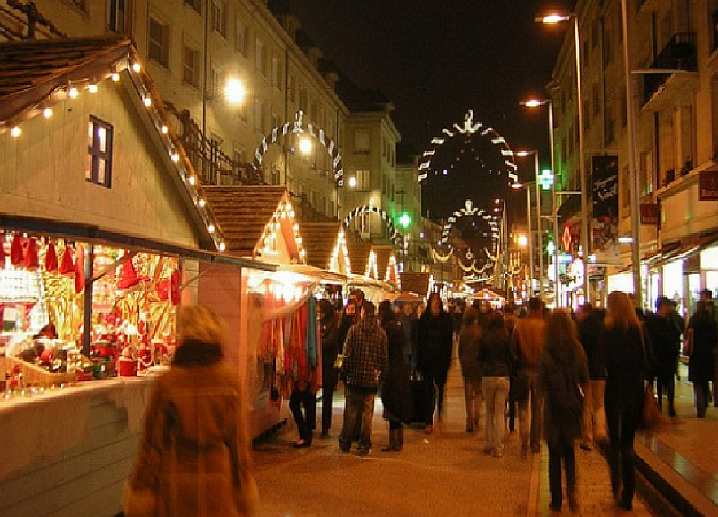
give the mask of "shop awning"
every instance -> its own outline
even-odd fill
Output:
[[[121,247],[131,250],[177,256],[202,261],[267,271],[277,271],[277,266],[250,259],[245,259],[181,246],[156,240],[131,235],[88,225],[63,221],[4,214],[0,213],[0,228],[8,230],[31,233],[50,234],[62,238],[72,240],[81,240],[90,243]]]
[[[718,243],[718,231],[713,231],[705,233],[691,236],[681,240],[664,245],[659,253],[650,257],[646,257],[645,260],[650,267],[658,267],[670,262],[688,257],[713,244]]]
[[[297,264],[295,265],[285,265],[279,266],[278,271],[287,271],[313,278],[327,283],[344,284],[348,282],[347,276],[332,272],[308,265],[303,265]]]

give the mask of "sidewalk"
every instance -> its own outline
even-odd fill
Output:
[[[706,419],[698,419],[694,408],[692,384],[687,381],[688,373],[684,364],[680,366],[681,380],[676,382],[676,407],[677,417],[671,419],[665,414],[666,406],[664,402],[664,422],[656,432],[643,434],[637,438],[637,454],[644,462],[670,485],[677,489],[699,513],[718,515],[718,408],[710,405]]]

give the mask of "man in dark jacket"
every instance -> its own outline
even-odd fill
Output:
[[[593,308],[590,304],[585,304],[577,314],[579,335],[580,341],[586,356],[588,365],[589,381],[586,387],[583,408],[583,420],[581,442],[581,448],[585,450],[591,450],[594,441],[602,441],[606,436],[606,427],[604,403],[605,383],[606,375],[605,352],[599,339],[603,325],[605,313],[602,309]]]
[[[348,452],[359,420],[361,419],[361,432],[358,453],[362,455],[369,454],[371,447],[371,432],[375,398],[382,374],[386,370],[388,362],[386,334],[376,321],[374,305],[366,300],[362,306],[361,320],[349,330],[344,346],[342,367],[347,388],[343,427],[339,442],[341,452]]]
[[[655,356],[655,372],[657,380],[657,387],[658,405],[662,409],[663,395],[665,391],[668,401],[668,410],[671,417],[675,416],[674,400],[675,394],[675,377],[677,369],[677,363],[680,347],[680,338],[682,331],[671,314],[672,310],[671,301],[666,298],[659,298],[658,303],[658,313],[647,318],[646,325]]]

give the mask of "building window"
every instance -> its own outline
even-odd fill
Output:
[[[624,167],[621,171],[621,203],[623,208],[628,209],[630,202],[630,175],[627,167]]]
[[[641,194],[643,195],[650,194],[653,190],[654,185],[653,176],[653,155],[651,151],[640,152],[639,162],[639,166],[641,185]]]
[[[248,49],[248,27],[242,20],[238,15],[235,21],[235,50],[240,53],[246,57]]]
[[[184,5],[188,6],[194,9],[196,12],[201,14],[202,8],[202,0],[184,0]]]
[[[595,116],[599,115],[601,111],[600,96],[600,90],[598,84],[594,84],[592,87],[592,99],[593,115]]]
[[[184,82],[192,86],[197,87],[199,86],[199,51],[187,46],[184,47],[183,66],[183,78]]]
[[[149,58],[166,67],[168,66],[169,42],[169,26],[160,22],[151,16],[149,26],[149,34],[148,49]]]
[[[281,89],[281,74],[280,61],[277,56],[272,56],[271,74],[272,86]]]
[[[605,123],[605,145],[609,145],[614,141],[615,135],[614,120],[612,115],[607,115]]]
[[[208,98],[213,99],[219,97],[221,94],[221,86],[223,82],[223,74],[216,65],[212,64],[210,67],[209,75],[208,88]]]
[[[356,170],[355,174],[356,182],[356,191],[367,191],[371,190],[370,177],[370,170]]]
[[[126,28],[126,0],[108,0],[107,10],[108,22],[108,30],[113,32],[124,33]]]
[[[212,30],[220,34],[224,37],[226,37],[226,6],[223,0],[211,0],[211,24]]]
[[[255,38],[255,69],[258,71],[262,71],[264,66],[263,64],[264,50],[264,44],[259,38]]]
[[[112,165],[113,127],[109,124],[91,115],[88,127],[88,165],[85,176],[87,181],[111,189]]]
[[[369,154],[370,150],[370,136],[369,132],[365,130],[357,129],[354,133],[354,150],[355,154]]]
[[[307,109],[308,111],[308,93],[305,87],[300,89],[299,98],[299,109],[304,112],[305,116],[306,115],[308,114]]]
[[[289,79],[289,98],[292,103],[296,102],[296,95],[297,97],[296,88],[296,80],[294,76],[290,76]]]

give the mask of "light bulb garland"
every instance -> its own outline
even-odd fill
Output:
[[[359,215],[375,213],[379,216],[384,223],[389,238],[394,244],[398,245],[403,238],[396,228],[389,214],[381,208],[370,205],[362,205],[351,210],[343,220],[343,224],[344,228],[348,228],[353,220]]]
[[[513,157],[514,153],[508,145],[504,137],[491,127],[484,127],[482,123],[474,120],[474,111],[470,108],[465,115],[463,123],[454,123],[450,128],[442,128],[442,136],[433,137],[430,141],[430,147],[424,151],[418,167],[417,179],[420,183],[427,179],[431,170],[432,159],[443,144],[459,135],[470,137],[478,133],[482,137],[489,137],[490,143],[498,147],[498,154],[502,157]],[[516,172],[519,166],[507,159],[503,161],[507,169],[496,171],[500,174],[505,173],[509,180],[509,184],[517,183],[518,179]],[[448,170],[444,169],[441,174],[448,175]],[[438,175],[440,171],[434,171],[434,175]]]
[[[282,230],[282,224],[289,224],[292,231],[292,235],[297,249],[297,256],[292,258],[302,264],[306,263],[306,254],[299,231],[299,224],[294,221],[295,212],[290,201],[282,200],[274,212],[270,220],[264,227],[263,233],[258,242],[257,254],[261,256],[266,256],[277,255],[279,251],[278,245],[279,241],[279,235]]]
[[[203,198],[200,197],[200,190],[195,176],[192,172],[188,174],[186,168],[192,170],[191,164],[184,154],[178,151],[178,145],[170,134],[165,114],[160,102],[154,102],[153,97],[151,79],[145,74],[141,74],[143,68],[135,55],[128,55],[118,60],[108,72],[100,79],[109,79],[114,82],[119,82],[121,71],[127,71],[137,92],[164,144],[177,172],[187,188],[192,199],[202,199],[196,205],[216,248],[221,252],[225,251],[226,245]],[[43,101],[44,106],[40,105],[28,108],[14,117],[18,122],[32,119],[40,113],[46,121],[53,117],[54,111],[52,107],[47,105],[50,101],[61,102],[63,98],[74,100],[80,97],[80,90],[77,86],[83,86],[89,93],[93,94],[99,91],[101,81],[96,78],[86,81],[75,81],[71,84],[60,86],[55,91],[51,91]],[[19,124],[6,121],[4,125],[9,128],[10,138],[19,139],[23,132]],[[210,227],[215,228],[214,232],[209,232]],[[59,95],[54,94],[59,91]]]

